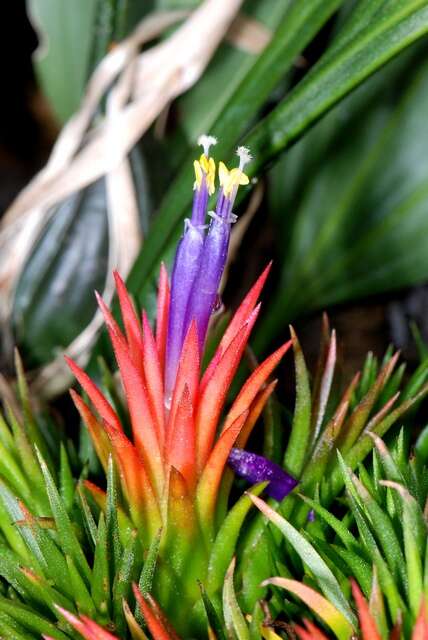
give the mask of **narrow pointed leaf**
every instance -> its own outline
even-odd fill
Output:
[[[353,627],[342,613],[325,598],[311,588],[300,582],[279,577],[268,579],[264,584],[267,585],[272,585],[284,588],[304,601],[323,621],[334,633],[339,640],[348,640],[354,631]]]

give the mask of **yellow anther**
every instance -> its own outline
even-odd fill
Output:
[[[194,188],[196,189],[201,187],[202,181],[205,176],[205,178],[209,194],[212,195],[215,189],[215,172],[216,170],[215,163],[212,157],[207,158],[206,154],[202,154],[199,160],[194,160],[195,179]]]
[[[219,166],[219,180],[222,187],[223,191],[226,196],[230,196],[234,188],[241,185],[245,185],[249,184],[249,179],[247,175],[239,168],[235,168],[228,170],[224,163],[220,161]]]

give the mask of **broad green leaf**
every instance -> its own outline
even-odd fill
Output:
[[[83,93],[88,73],[96,5],[96,0],[74,0],[70,2],[66,0],[27,0],[28,8],[34,25],[38,32],[40,40],[40,45],[35,55],[35,67],[44,90],[59,120],[63,122],[71,116],[77,108]]]
[[[213,127],[244,78],[248,77],[257,61],[257,55],[242,51],[231,43],[224,42],[219,47],[203,76],[193,88],[178,100],[178,108],[181,114],[180,123],[190,141],[195,142],[202,132],[211,132]],[[245,17],[256,21],[269,32],[274,32],[288,11],[292,3],[288,0],[279,1],[275,0],[251,0],[244,3],[241,14]]]
[[[266,338],[279,327],[279,323],[308,310],[363,295],[407,285],[422,279],[425,266],[423,248],[417,241],[423,224],[428,168],[419,133],[422,126],[428,98],[428,74],[423,47],[418,47],[411,56],[404,56],[383,70],[335,109],[302,140],[274,170],[274,181],[270,188],[281,192],[275,196],[278,224],[283,229],[280,239],[286,259],[278,292],[270,305],[257,343],[263,348]],[[394,92],[395,85],[400,94]]]
[[[267,118],[258,124],[242,141],[254,151],[255,160],[249,168],[250,176],[260,173],[262,168],[306,131],[310,126],[348,93],[400,51],[425,34],[428,28],[428,10],[424,1],[388,4],[356,34],[349,44],[343,44],[333,57],[321,58],[305,77]],[[249,78],[244,78],[239,89],[235,92],[213,130],[219,136],[218,154],[222,155],[236,143],[242,125],[247,122],[252,108],[256,109],[263,103],[266,84],[273,80],[272,88],[279,78],[272,70],[270,56],[280,65],[282,76],[287,67],[301,50],[303,39],[299,29],[310,39],[322,24],[320,5],[325,12],[324,21],[339,5],[325,2],[318,6],[314,3],[293,3],[293,19],[286,15],[273,40],[259,59]],[[177,236],[177,224],[184,216],[191,199],[190,186],[192,182],[190,157],[184,164],[184,168],[167,193],[158,216],[152,226],[149,238],[135,265],[129,280],[130,291],[142,294],[145,284],[153,278],[160,260]],[[279,316],[283,322],[285,314],[280,312]],[[269,330],[264,329],[263,333],[270,335]]]
[[[100,180],[81,192],[73,195],[58,206],[46,228],[42,232],[29,257],[20,276],[15,295],[12,321],[15,338],[29,367],[49,362],[57,353],[58,347],[66,347],[90,321],[96,310],[94,289],[103,291],[106,274],[108,235],[104,179]],[[67,0],[58,0],[62,5]]]

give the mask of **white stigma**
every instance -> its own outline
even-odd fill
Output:
[[[250,151],[247,147],[241,146],[239,146],[236,151],[236,153],[240,159],[239,168],[242,171],[247,163],[251,161],[252,160],[252,156]]]
[[[204,150],[204,154],[208,159],[209,155],[209,151],[210,147],[217,144],[217,139],[213,136],[204,134],[200,136],[199,135],[198,142],[197,140],[198,145],[202,146]]]

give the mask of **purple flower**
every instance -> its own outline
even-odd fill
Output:
[[[165,375],[165,397],[168,398],[172,395],[180,356],[184,339],[184,320],[190,292],[196,276],[200,269],[200,265],[204,240],[203,230],[199,227],[193,225],[192,221],[186,219],[184,234],[179,243],[177,249],[171,279],[171,292],[167,347],[167,363]]]
[[[196,322],[200,350],[202,354],[209,322],[217,300],[219,286],[226,262],[230,236],[231,225],[235,220],[232,210],[239,184],[248,184],[248,178],[243,172],[243,168],[250,158],[248,150],[242,147],[238,148],[237,153],[240,159],[239,167],[229,171],[222,162],[219,166],[220,189],[215,212],[210,212],[211,221],[205,235],[205,221],[209,196],[214,193],[215,168],[214,160],[209,155],[209,147],[217,142],[214,137],[202,135],[198,142],[203,146],[204,152],[194,164],[196,180],[194,186],[195,191],[191,220],[186,220],[184,232],[177,249],[172,273],[170,310],[169,315],[165,375],[165,390],[166,406],[170,402],[178,368],[178,364],[185,337],[193,318]]]
[[[171,281],[171,297],[168,326],[168,330],[165,379],[165,396],[168,402],[171,397],[176,377],[179,360],[187,328],[185,324],[185,316],[189,298],[195,278],[200,269],[200,265],[204,240],[205,221],[208,199],[209,195],[214,192],[215,165],[213,160],[209,155],[210,146],[216,143],[216,139],[210,136],[201,136],[197,142],[203,146],[204,153],[194,163],[195,173],[194,196],[191,220],[185,219],[184,233],[178,245],[175,257]]]
[[[187,307],[184,326],[184,334],[195,318],[198,331],[199,347],[202,354],[210,318],[216,302],[219,286],[226,262],[230,238],[231,226],[236,219],[232,210],[239,184],[248,184],[248,178],[243,172],[244,165],[250,160],[250,155],[247,149],[240,146],[237,151],[240,161],[239,167],[229,171],[222,162],[219,166],[220,189],[215,212],[210,212],[211,220],[205,240],[201,258],[200,268],[193,284]]]
[[[234,470],[236,474],[242,477],[253,484],[269,480],[269,484],[266,488],[267,494],[278,501],[282,500],[297,486],[298,481],[287,473],[278,465],[267,459],[262,456],[251,453],[239,448],[233,448],[229,456],[228,461],[229,466]]]

